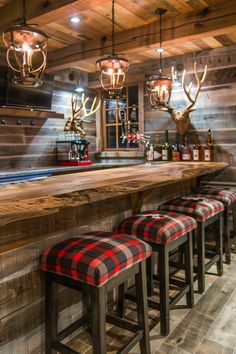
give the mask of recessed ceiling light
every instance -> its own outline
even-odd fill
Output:
[[[76,23],[75,24],[80,22],[80,18],[78,16],[74,16],[70,18],[70,20],[72,23]]]
[[[164,49],[162,48],[157,48],[156,51],[158,53],[163,53],[164,51]]]
[[[82,86],[78,86],[75,88],[75,92],[81,93],[79,92],[84,92],[84,88]]]

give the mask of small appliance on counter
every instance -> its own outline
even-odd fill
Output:
[[[78,139],[66,140],[61,139],[57,141],[57,159],[61,167],[62,166],[78,166],[91,165],[93,161],[89,160],[88,152],[89,148],[88,150],[89,141],[79,138]]]

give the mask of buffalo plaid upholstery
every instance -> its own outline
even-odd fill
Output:
[[[188,232],[189,232],[197,227],[197,223],[194,219],[190,217],[185,215],[172,212],[150,211],[152,212],[147,211],[140,214],[134,215],[123,220],[114,231],[132,235],[134,235],[148,242],[163,244],[168,244],[173,240]]]
[[[199,197],[194,194],[185,196],[171,200],[163,204],[158,209],[163,210],[173,211],[186,214],[192,216],[198,221],[202,222],[224,210],[224,205],[220,202],[216,200],[206,198],[202,196]]]
[[[135,263],[139,262],[151,255],[151,249],[149,245],[135,238],[122,234],[103,232],[93,232],[93,233],[72,238],[63,241],[45,250],[42,255],[41,260],[41,270],[48,271],[73,278],[73,279],[85,282],[94,286],[99,286],[104,284],[112,277],[118,274],[122,270],[131,266]]]
[[[229,189],[220,189],[206,188],[206,187],[201,189],[194,195],[199,196],[205,196],[203,197],[214,199],[219,201],[223,203],[225,207],[228,207],[235,202],[236,202],[236,192]]]

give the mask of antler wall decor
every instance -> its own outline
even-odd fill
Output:
[[[178,110],[171,107],[170,102],[172,90],[169,92],[169,96],[167,101],[161,104],[155,99],[155,95],[151,95],[150,98],[151,106],[165,112],[169,112],[171,116],[176,125],[178,133],[183,136],[187,131],[189,127],[190,123],[190,113],[196,110],[193,108],[196,103],[198,96],[206,77],[207,71],[207,66],[206,64],[204,70],[201,80],[197,71],[197,65],[195,61],[194,66],[194,71],[197,83],[197,87],[194,95],[191,94],[192,82],[189,85],[187,89],[186,86],[185,79],[186,73],[185,69],[182,76],[182,86],[187,97],[190,103],[186,108],[182,110]],[[172,78],[174,81],[174,71],[172,67]]]
[[[85,98],[84,92],[81,97],[81,101],[79,106],[78,101],[78,97],[76,94],[72,94],[71,101],[72,111],[72,115],[68,118],[64,128],[65,133],[66,132],[73,132],[80,135],[83,139],[86,135],[86,133],[83,128],[83,124],[84,122],[88,123],[92,121],[85,119],[87,118],[93,114],[100,108],[101,100],[96,97],[94,99],[90,109],[88,112],[86,106],[89,99],[89,97]]]

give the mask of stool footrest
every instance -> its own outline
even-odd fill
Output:
[[[53,348],[63,354],[80,354],[80,353],[76,351],[64,344],[58,341],[57,341],[53,343]]]
[[[58,333],[57,337],[57,341],[61,341],[76,330],[80,328],[86,323],[87,323],[89,319],[87,313],[86,315],[76,321],[64,329],[62,331]]]
[[[110,314],[107,314],[106,317],[106,321],[109,323],[119,327],[127,330],[131,332],[136,333],[140,330],[139,329],[138,325],[136,325],[126,320],[122,319],[119,318]]]
[[[125,354],[129,352],[142,338],[143,336],[143,330],[139,330],[129,341],[127,345],[126,343],[121,349],[117,351],[117,354]]]
[[[210,261],[205,264],[205,271],[206,271],[211,268],[212,265],[216,263],[219,259],[219,255],[217,255],[213,257]]]

